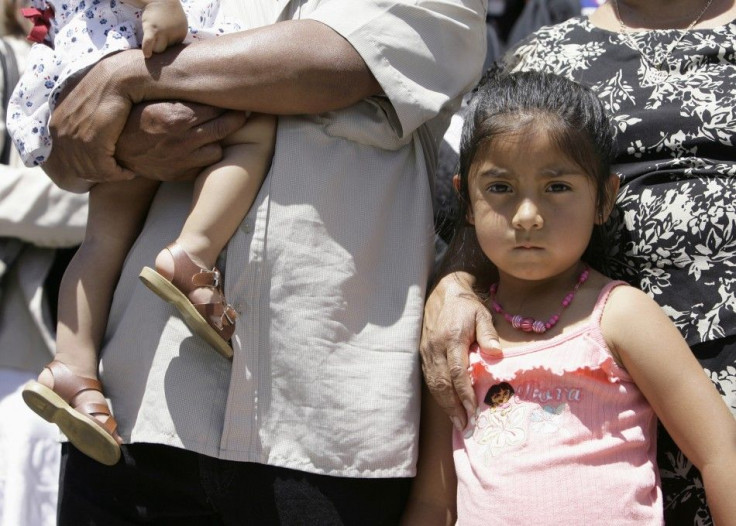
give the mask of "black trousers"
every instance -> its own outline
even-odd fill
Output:
[[[100,464],[81,453],[69,444],[63,444],[57,526],[175,525],[180,526],[208,525],[390,525],[398,523],[407,498],[411,479],[368,479],[346,478],[312,474],[289,469],[250,463],[220,460],[177,448],[155,444],[136,444],[122,446],[122,459],[113,467]]]

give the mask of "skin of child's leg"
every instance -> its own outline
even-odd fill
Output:
[[[208,269],[213,267],[218,256],[243,220],[252,204],[270,165],[274,145],[276,118],[270,115],[252,114],[242,129],[227,138],[224,142],[225,149],[222,161],[206,169],[196,180],[191,211],[177,240],[194,262]],[[156,270],[169,280],[173,275],[173,262],[168,251],[164,250],[156,257]],[[190,299],[205,302],[212,298],[213,291],[202,288],[192,292]]]
[[[158,182],[137,178],[131,181],[97,184],[90,190],[88,221],[84,241],[69,264],[61,281],[58,304],[57,347],[55,359],[66,364],[75,375],[97,379],[98,351],[105,331],[112,295],[125,258],[140,230],[152,199],[158,187]],[[78,403],[92,402],[103,403],[102,395],[94,390],[80,394]],[[53,377],[45,368],[39,377],[39,382],[53,388]]]

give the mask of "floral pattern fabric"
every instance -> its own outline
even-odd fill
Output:
[[[543,28],[520,43],[506,58],[507,66],[516,70],[541,70],[560,74],[590,87],[605,103],[618,133],[614,169],[621,177],[621,189],[614,214],[608,224],[610,240],[606,264],[608,275],[640,287],[657,301],[676,324],[731,409],[736,414],[736,232],[736,21],[714,29],[692,30],[665,56],[667,48],[681,35],[681,30],[660,30],[624,35],[595,27],[585,17],[577,17],[552,27]],[[711,524],[699,475],[663,431],[658,445],[667,524]],[[663,63],[668,76],[658,76],[653,65]]]

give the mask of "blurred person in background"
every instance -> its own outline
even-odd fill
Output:
[[[19,14],[25,0],[5,0],[0,8],[0,52],[2,60],[0,87],[3,92],[3,112],[0,148],[4,153],[0,167],[0,526],[51,526],[55,525],[60,455],[60,446],[56,427],[43,421],[26,408],[20,394],[23,384],[36,376],[38,370],[53,357],[56,295],[61,274],[74,249],[82,241],[87,215],[87,196],[70,193],[60,189],[38,168],[25,168],[10,143],[5,128],[5,102],[20,73],[16,68],[23,68],[30,45],[25,38],[30,28],[30,23]]]

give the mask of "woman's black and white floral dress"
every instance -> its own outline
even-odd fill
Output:
[[[680,30],[662,30],[624,35],[597,28],[585,18],[575,18],[558,25],[541,29],[516,46],[507,56],[508,68],[528,70],[542,70],[561,74],[591,87],[604,101],[618,130],[615,169],[623,179],[616,212],[610,223],[612,240],[607,269],[610,277],[626,280],[649,293],[675,322],[734,414],[736,409],[736,22],[714,29],[687,32],[665,62],[670,73],[665,79],[654,79],[652,63],[658,64],[669,45],[682,35]],[[667,524],[711,524],[700,476],[662,430],[658,446]]]

